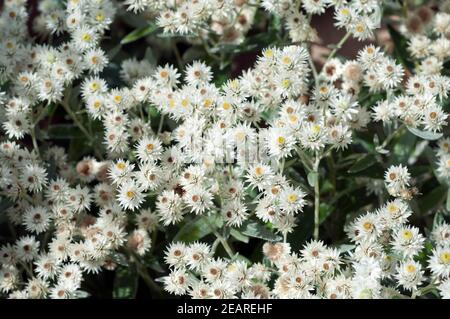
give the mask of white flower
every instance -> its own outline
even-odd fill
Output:
[[[447,246],[443,247],[438,247],[432,250],[432,256],[428,259],[429,264],[428,268],[430,269],[434,276],[449,277],[450,275],[450,248]]]
[[[417,261],[409,260],[410,261],[401,262],[397,269],[397,273],[395,277],[400,285],[407,290],[416,290],[418,285],[420,285],[423,279],[423,273],[421,265]]]
[[[119,203],[123,208],[127,209],[134,210],[140,207],[144,200],[144,195],[139,187],[134,180],[129,180],[120,185],[117,196]]]
[[[42,206],[32,206],[26,210],[23,219],[23,223],[25,227],[28,231],[33,232],[37,234],[41,233],[47,230],[50,226],[51,216],[46,208]]]

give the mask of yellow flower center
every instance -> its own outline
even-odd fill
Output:
[[[388,205],[387,208],[387,209],[390,214],[394,214],[398,212],[399,209],[398,208],[395,204],[392,203]]]
[[[403,239],[405,240],[409,240],[411,239],[413,235],[411,231],[407,230],[402,231],[402,235],[401,233]]]
[[[363,25],[362,24],[358,24],[355,29],[358,33],[363,33],[365,29]]]
[[[203,105],[205,108],[209,108],[212,104],[212,101],[209,99],[205,99]]]
[[[160,76],[163,78],[166,78],[168,76],[168,72],[163,70],[163,71],[160,72]]]
[[[295,194],[289,194],[287,197],[287,199],[289,203],[293,203],[296,202],[297,198],[297,195]]]
[[[340,11],[342,15],[347,16],[350,14],[349,10],[346,8],[342,8]]]
[[[255,175],[257,176],[261,176],[263,173],[263,169],[260,167],[256,167],[255,170]]]
[[[230,109],[231,105],[229,103],[225,102],[224,102],[222,106],[224,110],[226,110]]]
[[[189,103],[187,99],[183,99],[181,102],[181,104],[185,109],[187,107]]]
[[[298,117],[294,115],[289,115],[289,118],[290,122],[295,123],[299,122],[298,121]]]
[[[405,268],[408,273],[412,273],[416,271],[416,267],[414,265],[410,264],[407,264]]]
[[[237,132],[235,135],[236,140],[239,141],[240,141],[244,140],[245,136],[246,135],[242,132]]]
[[[91,88],[91,89],[95,91],[96,90],[97,90],[99,86],[97,82],[93,82],[93,84],[92,82],[90,86]]]
[[[284,79],[281,84],[283,88],[288,88],[290,85],[290,80],[288,79]]]
[[[273,57],[273,50],[269,49],[264,52],[264,56],[267,58],[269,58]]]
[[[132,198],[136,195],[135,194],[133,191],[128,191],[127,190],[126,195],[128,198]]]
[[[104,21],[105,16],[104,15],[103,13],[98,13],[96,16],[96,20],[100,22]]]
[[[282,58],[282,63],[288,65],[286,64],[290,64],[291,63],[291,59],[288,57],[286,56]]]
[[[315,124],[315,125],[312,126],[312,129],[311,129],[314,134],[316,134],[320,133],[321,129],[320,125]]]
[[[116,164],[117,169],[121,170],[125,169],[126,165],[124,164],[126,163],[120,162]]]
[[[91,41],[92,38],[90,37],[92,36],[87,33],[86,33],[84,34],[83,34],[81,38],[83,40],[81,41],[87,42]]]
[[[372,230],[373,226],[373,224],[369,222],[365,222],[363,225],[363,228],[367,231],[368,231]]]
[[[285,140],[284,138],[280,136],[280,137],[277,138],[277,141],[279,145],[284,144]]]
[[[122,101],[122,97],[118,95],[115,95],[114,98],[113,98],[116,103],[120,103]]]
[[[238,87],[238,83],[237,80],[233,80],[230,82],[230,86],[232,89],[236,89]]]
[[[450,262],[450,252],[442,252],[439,257],[440,261],[444,264],[449,264]]]
[[[152,151],[154,149],[154,145],[150,143],[146,145],[146,149],[149,151]]]

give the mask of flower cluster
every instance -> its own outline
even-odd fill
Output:
[[[170,34],[193,35],[206,39],[212,34],[217,38],[217,43],[228,44],[236,44],[241,42],[245,39],[245,35],[253,23],[258,1],[252,0],[219,0],[210,1],[206,0],[196,1],[172,1],[149,0],[145,1],[139,0],[128,0],[124,2],[128,10],[135,13],[144,11],[151,16],[156,16],[156,25],[163,29],[164,33]]]
[[[425,269],[415,258],[424,248],[425,239],[417,227],[408,225],[408,219],[413,213],[407,202],[401,199],[394,199],[387,202],[376,211],[363,214],[349,224],[347,230],[348,236],[354,245],[337,248],[329,248],[321,241],[310,241],[298,253],[292,252],[290,244],[280,242],[274,243],[266,242],[263,247],[264,259],[250,266],[244,261],[237,258],[228,259],[214,258],[210,246],[202,243],[194,243],[188,246],[182,243],[173,243],[167,248],[165,260],[172,270],[168,277],[164,277],[165,290],[177,295],[187,294],[194,298],[327,298],[331,299],[362,298],[394,298],[400,295],[399,288],[420,295],[427,287],[420,287],[426,280]],[[448,237],[450,230],[450,225],[444,223],[436,226],[430,239],[435,246],[428,261],[431,282],[438,283],[442,296],[448,298],[450,269],[450,250]],[[390,174],[400,168],[392,166],[386,173]],[[406,168],[399,167],[407,174]],[[274,279],[273,288],[270,283]]]
[[[25,0],[7,0],[1,6],[0,21],[0,216],[0,298],[80,298],[88,296],[86,281],[103,271],[142,277],[152,293],[203,298],[418,298],[432,293],[450,299],[450,225],[445,221],[450,205],[448,194],[450,171],[450,140],[447,133],[450,80],[447,63],[450,56],[450,8],[442,4],[437,13],[426,6],[399,13],[397,30],[387,18],[392,35],[401,38],[405,45],[393,55],[373,42],[362,45],[352,59],[339,56],[339,50],[348,39],[372,40],[383,19],[383,2],[376,0],[206,0],[186,1],[126,0],[122,5],[110,0],[42,0],[36,5],[37,16],[28,12]],[[329,50],[321,65],[311,52],[321,37],[310,21],[328,10],[334,12],[331,24],[347,34]],[[249,66],[236,71],[236,54],[260,48]],[[262,249],[262,259],[239,251],[243,243]],[[117,44],[125,29],[140,25]],[[141,41],[146,47],[137,46],[123,47],[134,41]],[[161,51],[154,55],[150,47],[156,42]]]

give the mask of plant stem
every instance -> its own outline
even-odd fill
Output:
[[[67,113],[82,132],[86,137],[91,144],[95,146],[95,141],[94,141],[92,136],[89,132],[80,121],[77,117],[76,115],[71,109],[67,101],[63,101],[59,104],[61,104]],[[96,155],[99,159],[102,159],[103,157],[97,147],[93,147],[94,151]]]
[[[382,145],[380,145],[381,150],[382,149],[386,147],[393,139],[402,134],[406,127],[405,123],[404,125],[403,123],[398,129],[393,132],[384,140]]]
[[[343,37],[330,54],[327,59],[325,63],[325,64],[335,56],[338,50],[340,50],[346,41],[350,38],[351,34],[351,32],[347,32],[347,34]]]
[[[313,77],[315,81],[315,85],[317,88],[318,84],[318,73],[313,60],[311,54],[311,49],[308,55],[309,62],[313,75]]]
[[[219,239],[222,245],[229,256],[232,260],[234,258],[235,254],[233,250],[227,241],[221,236]]]
[[[180,52],[175,41],[173,41],[175,40],[171,41],[172,48],[174,52],[174,54],[176,58],[178,66],[181,69],[179,70],[183,70],[184,66],[183,60],[181,56]]]
[[[40,153],[39,148],[37,142],[35,128],[37,126],[33,126],[33,127],[30,132],[30,134],[32,141],[33,147],[39,157],[40,157]]]
[[[158,128],[158,130],[157,134],[160,134],[161,133],[164,121],[164,114],[161,114],[160,120]]]
[[[313,235],[315,240],[318,240],[319,238],[320,215],[320,194],[319,175],[318,171],[319,169],[320,157],[316,155],[316,158],[313,171],[314,171],[316,178],[315,176],[314,189],[314,231]]]
[[[231,259],[234,259],[235,253],[233,249],[229,244],[225,238],[213,227],[210,222],[206,220],[206,222],[216,237],[220,242],[224,248],[228,255]]]
[[[161,287],[158,286],[154,281],[149,274],[145,265],[140,262],[139,258],[134,252],[130,251],[129,252],[131,256],[132,256],[136,266],[136,269],[140,277],[143,279],[150,291],[156,294],[156,298],[158,298],[162,297],[162,292]]]

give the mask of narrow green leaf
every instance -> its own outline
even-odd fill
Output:
[[[435,133],[427,131],[420,130],[416,128],[408,127],[408,130],[415,135],[423,139],[428,140],[436,140],[442,137],[444,135],[441,133]]]
[[[312,187],[314,187],[317,180],[318,176],[317,172],[312,171],[310,172],[309,172],[307,176],[308,184]]]
[[[211,216],[205,216],[198,219],[194,221],[188,222],[184,224],[175,236],[173,240],[176,241],[190,242],[198,240],[210,234],[214,230],[210,227],[217,227],[220,223],[219,219],[222,219],[217,215],[213,215]]]
[[[257,222],[249,221],[251,222],[247,222],[240,228],[240,232],[245,235],[250,236],[248,237],[259,238],[268,241],[278,241],[282,239],[280,235],[276,235],[273,233],[263,225]]]
[[[447,211],[450,212],[450,188],[449,188],[447,193],[446,208]]]
[[[133,42],[139,39],[147,36],[154,32],[159,28],[157,25],[153,24],[149,24],[149,25],[139,28],[133,31],[123,38],[120,43],[123,45],[126,44]]]
[[[111,259],[117,264],[123,266],[128,266],[129,264],[127,259],[125,255],[121,253],[115,252],[113,252],[110,256]]]
[[[389,32],[394,44],[394,50],[393,54],[396,59],[404,66],[410,69],[414,68],[414,64],[407,49],[408,45],[407,46],[408,41],[405,37],[396,30],[392,25],[388,25],[388,28]]]
[[[442,213],[439,212],[435,214],[433,220],[433,224],[432,228],[433,230],[437,228],[438,226],[442,225],[445,221],[444,217]]]
[[[231,236],[237,240],[242,242],[247,243],[249,242],[249,237],[245,235],[242,234],[242,233],[235,229],[231,229],[230,234]]]
[[[443,202],[447,199],[448,195],[447,196],[448,191],[446,186],[441,185],[441,186],[435,188],[420,199],[418,203],[420,209],[423,214],[425,214],[431,211],[437,207],[439,205],[443,204]]]
[[[376,163],[377,161],[374,155],[372,154],[367,154],[358,160],[349,168],[348,173],[357,173],[362,171],[370,167]]]
[[[319,214],[319,221],[321,225],[331,214],[333,210],[333,208],[329,205],[325,203],[320,203]]]
[[[48,138],[55,139],[80,139],[84,138],[84,136],[80,129],[75,125],[71,124],[54,124],[48,127],[48,129],[47,134]]]
[[[79,299],[83,299],[87,298],[91,296],[91,294],[87,292],[82,290],[79,290],[75,292],[76,298]]]

